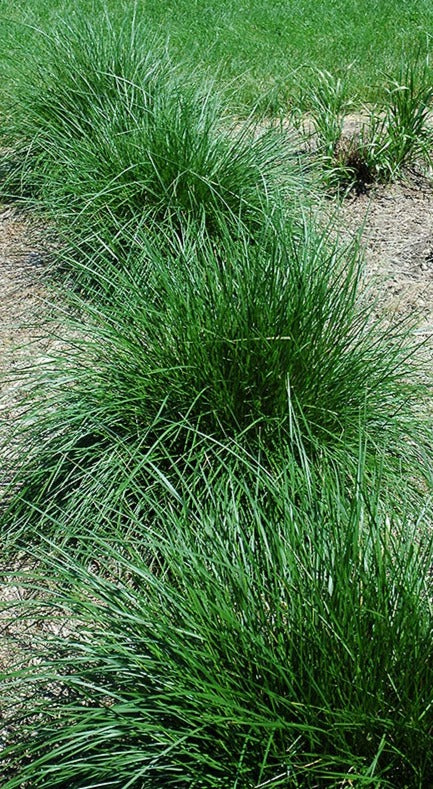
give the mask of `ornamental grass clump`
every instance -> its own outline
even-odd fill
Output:
[[[67,237],[73,237],[76,242],[103,224],[116,229],[131,221],[159,229],[164,220],[195,221],[217,235],[221,223],[241,221],[252,230],[260,225],[264,206],[276,194],[303,188],[294,146],[279,127],[260,127],[256,121],[235,122],[228,116],[223,95],[213,85],[205,87],[197,74],[186,77],[170,60],[166,50],[134,15],[127,13],[123,24],[113,23],[108,15],[95,24],[80,15],[68,25],[63,21],[54,32],[40,34],[40,42],[24,76],[18,71],[9,118],[4,122],[4,194],[20,195],[49,214]]]
[[[431,151],[433,143],[433,134],[431,124],[431,115],[433,95],[432,72],[427,61],[422,61],[419,56],[402,65],[395,75],[386,75],[383,100],[371,114],[369,133],[367,137],[366,146],[372,169],[376,171],[376,178],[383,182],[391,181],[402,174],[407,168],[431,163]]]
[[[290,226],[275,213],[253,243],[247,233],[233,240],[229,230],[218,244],[204,235],[197,239],[195,224],[163,246],[144,244],[138,257],[136,244],[125,267],[107,263],[88,261],[94,275],[117,284],[110,300],[102,302],[71,296],[71,306],[82,318],[71,319],[64,344],[35,371],[24,416],[16,424],[17,438],[25,440],[28,459],[12,458],[11,465],[17,466],[16,491],[1,517],[6,532],[22,531],[43,516],[47,527],[58,509],[80,522],[84,500],[87,508],[111,505],[116,514],[139,504],[139,497],[128,495],[129,466],[139,467],[146,485],[146,462],[167,453],[187,472],[192,451],[206,463],[206,440],[228,447],[234,442],[268,458],[286,452],[300,458],[295,426],[311,458],[329,458],[346,464],[357,455],[360,429],[369,440],[370,456],[387,448],[385,467],[392,475],[402,465],[422,476],[423,449],[430,446],[430,429],[421,407],[429,386],[419,379],[408,330],[384,328],[372,319],[372,308],[356,301],[361,267],[357,246],[343,247],[306,221],[303,226]]]
[[[9,710],[3,733],[4,789],[22,787],[151,787],[219,789],[273,787],[338,787],[353,784],[384,789],[429,786],[433,778],[431,740],[433,700],[431,539],[423,538],[422,519],[396,515],[394,501],[384,498],[377,487],[364,489],[362,452],[352,496],[343,495],[344,481],[329,471],[317,478],[313,467],[288,460],[275,476],[251,460],[246,474],[215,474],[203,468],[192,484],[168,485],[162,474],[143,498],[143,509],[155,513],[152,529],[146,520],[136,519],[131,530],[141,537],[116,549],[96,537],[91,526],[79,535],[91,558],[81,563],[46,540],[28,559],[39,562],[39,571],[9,576],[9,583],[21,588],[21,602],[9,605],[14,628],[25,634],[28,623],[43,622],[43,634],[21,639],[24,665],[4,678]]]
[[[348,98],[346,82],[340,77],[335,77],[327,71],[313,70],[313,81],[304,89],[304,93],[301,99],[301,104],[306,110],[316,138],[316,143],[325,160],[331,162],[334,156],[335,151],[343,132],[344,119],[352,104]]]

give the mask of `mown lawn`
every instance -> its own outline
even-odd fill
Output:
[[[169,0],[163,3],[158,0],[144,0],[136,4],[138,15],[146,20],[150,31],[157,32],[166,40],[172,54],[220,82],[231,83],[234,90],[230,100],[236,109],[246,111],[258,103],[272,111],[284,112],[311,79],[309,68],[314,67],[347,77],[350,94],[360,100],[368,100],[380,94],[383,71],[394,70],[418,49],[425,53],[429,48],[429,33],[433,28],[433,8],[428,0],[402,3],[397,0],[365,0],[361,3],[350,0],[324,0],[314,3],[303,0],[247,0],[237,3],[226,0]],[[21,23],[47,26],[56,15],[69,23],[81,10],[93,16],[105,7],[120,18],[123,14],[123,4],[112,0],[102,3],[79,0],[73,4],[52,1],[26,0],[18,5],[6,0],[1,0],[0,9],[3,19],[0,29],[0,46],[2,69],[7,68],[7,54],[13,42],[20,41],[23,47],[21,58],[26,58],[26,51],[37,46],[38,35],[34,29],[25,29]],[[16,25],[8,24],[9,19],[16,20]]]

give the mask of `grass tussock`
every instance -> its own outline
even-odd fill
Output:
[[[16,481],[20,490],[0,518],[9,532],[39,520],[40,512],[70,509],[74,518],[81,518],[83,497],[98,508],[120,484],[110,464],[124,474],[130,457],[154,458],[154,447],[177,456],[180,466],[187,470],[191,448],[187,436],[199,433],[228,447],[233,440],[253,453],[299,455],[297,432],[312,458],[344,459],[346,465],[357,456],[361,425],[372,452],[388,448],[387,468],[391,475],[414,464],[422,478],[426,472],[422,467],[423,448],[429,446],[430,428],[420,414],[419,402],[429,391],[416,368],[408,330],[384,328],[372,319],[372,308],[356,301],[362,263],[356,246],[341,248],[308,223],[294,229],[274,215],[254,244],[248,235],[233,240],[228,232],[224,243],[195,237],[195,230],[172,242],[171,255],[148,243],[123,272],[114,266],[115,292],[107,303],[77,302],[82,316],[69,324],[65,346],[39,369],[29,389],[27,416],[17,427],[27,446],[28,460],[19,463]],[[86,481],[95,479],[95,467],[107,484],[88,490]],[[100,277],[108,277],[106,261]]]
[[[166,505],[162,506],[161,487],[142,497],[146,509],[157,511],[153,530],[139,520],[134,531],[141,534],[139,545],[130,542],[120,552],[82,532],[81,541],[90,543],[98,562],[80,563],[47,543],[40,558],[53,579],[47,589],[43,575],[12,580],[31,590],[33,597],[21,610],[22,624],[35,617],[47,623],[43,639],[32,642],[32,666],[10,678],[10,692],[21,689],[17,718],[20,734],[3,754],[11,765],[4,789],[13,789],[28,781],[34,787],[196,787],[341,787],[353,782],[364,787],[427,787],[433,776],[430,742],[432,724],[432,678],[431,541],[420,540],[420,521],[410,524],[388,514],[376,491],[363,489],[362,455],[354,496],[344,498],[338,476],[329,473],[314,480],[314,467],[301,470],[290,460],[277,479],[258,465],[243,477],[257,480],[246,485],[239,474],[219,475],[213,486],[204,475],[201,486],[168,488]]]
[[[15,476],[0,505],[2,552],[10,561],[2,622],[20,636],[21,661],[4,676],[9,712],[1,755],[5,789],[24,787],[70,789],[178,787],[182,789],[263,789],[267,787],[363,787],[421,789],[432,784],[432,542],[427,500],[432,433],[425,405],[431,386],[407,325],[389,328],[375,318],[374,305],[360,295],[362,260],[358,244],[342,245],[331,226],[321,230],[306,206],[307,177],[281,128],[230,119],[220,95],[173,66],[165,48],[147,32],[137,6],[123,18],[106,15],[98,26],[81,15],[37,38],[37,52],[14,67],[13,99],[1,125],[3,192],[42,212],[65,242],[52,250],[61,279],[62,306],[50,354],[20,375],[27,393],[3,457]],[[390,179],[428,150],[431,86],[410,66],[387,90],[386,109],[372,116],[367,135],[344,150],[342,131],[348,96],[344,82],[321,70],[310,106],[330,177]],[[28,571],[16,573],[17,553]],[[24,593],[15,604],[10,584]]]
[[[75,242],[87,234],[88,228],[101,222],[116,229],[131,221],[149,227],[157,224],[156,233],[165,220],[184,222],[195,221],[217,235],[221,224],[241,222],[253,230],[261,225],[264,206],[280,192],[302,190],[293,144],[280,128],[251,121],[236,123],[228,116],[222,95],[213,84],[205,89],[172,65],[166,50],[136,17],[128,13],[121,27],[113,26],[108,16],[96,25],[83,18],[41,37],[36,63],[29,66],[24,79],[19,75],[10,118],[3,124],[5,192],[31,201],[58,221],[63,216],[69,236],[73,222]]]
[[[145,20],[150,30],[161,32],[168,37],[175,61],[187,59],[189,68],[218,75],[220,82],[236,85],[236,93],[232,94],[230,108],[233,114],[248,114],[259,102],[277,115],[288,110],[309,77],[299,76],[307,64],[314,64],[322,71],[333,72],[337,69],[347,82],[349,93],[363,102],[376,100],[381,92],[382,74],[397,69],[403,51],[408,59],[417,47],[426,48],[433,23],[433,9],[426,0],[421,0],[415,5],[389,0],[379,4],[374,0],[364,0],[362,8],[354,1],[321,0],[320,5],[297,1],[291,3],[290,9],[283,3],[255,0],[235,4],[229,0],[200,0],[199,4],[191,6],[191,0],[178,0],[175,9],[172,4],[149,0],[145,6],[137,2],[137,11]],[[34,27],[52,30],[61,13],[64,22],[79,14],[98,20],[107,9],[114,24],[120,25],[131,8],[130,0],[76,0],[72,9],[58,0],[32,0],[12,5],[9,0],[0,0],[1,25],[0,42],[2,75],[8,80],[15,64],[5,63],[7,52],[16,52],[18,43],[21,61],[30,58],[35,45]],[[34,28],[25,28],[24,22],[30,23]]]
[[[371,183],[388,183],[402,176],[411,168],[425,168],[431,165],[431,153],[433,142],[431,118],[431,108],[433,95],[431,69],[427,61],[418,55],[410,59],[393,74],[384,74],[384,84],[380,101],[365,108],[359,130],[348,134],[344,133],[344,117],[354,105],[347,97],[347,87],[343,79],[327,73],[317,72],[316,84],[308,87],[304,100],[309,110],[319,156],[325,171],[325,179],[332,188],[354,189],[361,193]]]

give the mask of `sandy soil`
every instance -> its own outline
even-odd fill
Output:
[[[20,369],[24,369],[35,357],[46,351],[47,341],[41,338],[41,327],[48,313],[47,294],[41,280],[43,268],[42,244],[39,236],[32,224],[11,207],[0,207],[0,442],[12,435],[15,419],[19,412],[22,399],[18,382],[10,375]],[[4,631],[1,619],[8,620],[8,606],[21,597],[19,587],[10,586],[2,589],[1,599],[4,607],[0,614],[0,672],[13,662],[19,652],[21,637],[9,627]],[[10,470],[4,456],[0,465],[0,494],[10,477]],[[2,734],[0,725],[0,752]]]
[[[42,276],[44,260],[41,235],[30,221],[11,208],[0,207],[0,436],[7,420],[14,419],[14,406],[17,402],[16,383],[10,380],[9,372],[23,367],[44,350],[46,343],[42,338],[42,326],[49,316],[49,300],[42,281]]]
[[[433,186],[424,179],[412,179],[411,182],[376,187],[367,194],[345,200],[337,212],[338,220],[343,234],[356,235],[361,231],[361,240],[365,249],[366,277],[376,292],[378,302],[388,317],[396,319],[408,314],[413,314],[419,324],[418,333],[428,336],[433,332]]]

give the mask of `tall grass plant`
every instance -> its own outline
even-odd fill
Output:
[[[151,529],[147,521],[136,520],[132,530],[141,537],[117,550],[83,530],[79,540],[89,544],[91,559],[83,564],[46,541],[34,556],[44,572],[9,579],[29,602],[20,604],[14,627],[24,628],[27,621],[45,621],[43,637],[32,639],[30,666],[9,675],[8,692],[19,699],[15,716],[10,717],[5,758],[10,766],[3,789],[14,789],[28,783],[35,787],[185,787],[339,787],[352,783],[364,787],[428,786],[433,776],[431,742],[432,712],[432,676],[431,539],[422,539],[422,513],[416,521],[396,517],[394,504],[370,486],[364,490],[362,450],[353,496],[342,495],[343,480],[330,471],[318,479],[308,463],[301,471],[292,458],[276,477],[256,463],[245,475],[219,474],[210,484],[208,470],[202,469],[202,485],[166,485],[163,478],[143,498],[143,509],[157,513]]]
[[[108,300],[70,298],[77,319],[70,319],[64,343],[36,372],[29,384],[28,406],[23,419],[17,422],[18,446],[25,442],[28,460],[11,460],[18,468],[15,493],[1,517],[5,532],[24,531],[43,513],[46,525],[59,509],[79,523],[84,500],[90,509],[112,501],[110,481],[124,493],[114,495],[113,509],[132,505],[127,493],[130,463],[165,451],[187,470],[197,431],[203,437],[197,450],[204,463],[207,437],[228,447],[234,440],[256,455],[262,451],[269,459],[288,452],[299,458],[297,431],[311,458],[349,459],[357,456],[360,429],[368,436],[371,455],[388,448],[387,470],[393,475],[403,467],[416,469],[422,479],[428,472],[422,456],[430,448],[430,429],[422,413],[422,399],[428,394],[428,385],[422,381],[408,327],[386,328],[372,318],[373,307],[356,299],[362,267],[357,246],[341,246],[305,219],[304,226],[291,226],[275,212],[253,243],[247,232],[233,239],[230,227],[217,244],[204,234],[197,239],[195,223],[179,237],[173,232],[162,247],[146,241],[138,257],[136,244],[125,267],[90,257],[88,266],[111,291]],[[112,468],[125,477],[124,490]],[[93,490],[96,467],[101,483]]]
[[[3,190],[38,205],[58,222],[62,216],[69,235],[73,224],[76,239],[88,234],[89,228],[110,222],[114,230],[131,221],[149,227],[167,220],[180,222],[194,220],[216,234],[221,221],[242,222],[253,230],[261,225],[264,206],[278,195],[304,190],[295,148],[279,126],[261,126],[255,121],[233,122],[215,85],[197,87],[197,75],[188,77],[172,64],[165,48],[135,15],[128,14],[119,29],[108,16],[96,24],[83,17],[42,36],[34,61],[13,88],[10,117],[4,123]]]

